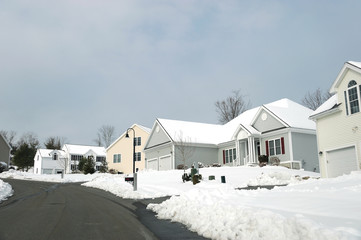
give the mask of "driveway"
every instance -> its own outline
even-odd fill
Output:
[[[10,183],[14,190],[14,195],[6,201],[0,204],[0,240],[15,239],[40,239],[108,239],[205,239],[187,230],[182,224],[157,219],[152,212],[145,209],[146,205],[151,202],[160,202],[165,199],[146,200],[138,201],[122,199],[104,191],[96,189],[84,187],[77,183],[68,183],[64,184],[7,179],[2,180]]]

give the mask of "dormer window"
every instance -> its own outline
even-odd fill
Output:
[[[53,155],[53,160],[58,160],[58,155],[59,154],[55,153]]]
[[[348,88],[347,91],[344,92],[345,97],[346,113],[347,115],[357,113],[360,111],[360,102],[361,88],[361,84],[358,90],[358,86],[357,83],[355,80],[351,80],[348,84]]]

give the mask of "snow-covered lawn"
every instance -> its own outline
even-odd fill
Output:
[[[38,175],[14,171],[0,174],[0,178],[12,178],[64,182],[87,181],[84,186],[103,189],[120,197],[137,199],[167,196],[173,196],[168,200],[158,204],[148,204],[148,209],[156,212],[158,217],[180,222],[199,234],[212,239],[361,239],[361,172],[332,179],[317,179],[320,175],[315,173],[288,169],[280,167],[221,167],[219,168],[204,168],[200,169],[203,179],[200,184],[194,185],[190,182],[183,183],[181,179],[183,171],[179,170],[163,171],[143,171],[138,174],[138,191],[133,191],[133,187],[124,181],[124,176],[120,175],[101,174],[85,175],[73,174],[65,175],[64,179],[53,175]],[[290,184],[285,187],[277,187],[272,190],[261,189],[257,190],[235,190],[248,185],[281,185]],[[221,176],[225,176],[226,184],[221,184]],[[214,175],[216,180],[207,180],[210,175]],[[306,176],[312,177],[307,180],[302,180]]]

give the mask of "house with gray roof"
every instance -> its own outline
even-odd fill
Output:
[[[319,172],[315,123],[307,118],[313,111],[288,99],[282,99],[277,101],[247,110],[234,119],[224,125],[199,123],[164,119],[156,119],[144,150],[146,157],[147,168],[158,170],[174,169],[183,164],[189,167],[194,163],[200,162],[207,165],[215,163],[228,166],[254,165],[258,163],[258,156],[267,155],[271,159],[277,159],[282,165],[293,168]],[[185,159],[183,151],[190,153]]]

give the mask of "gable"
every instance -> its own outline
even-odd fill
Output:
[[[262,132],[262,133],[278,129],[283,128],[286,126],[283,124],[270,113],[268,112],[264,109],[262,109],[257,115],[252,126],[260,132]]]
[[[162,144],[171,142],[171,140],[167,134],[164,130],[162,126],[157,122],[156,122],[153,127],[152,131],[145,146],[145,149],[151,148]]]
[[[332,85],[330,91],[330,93],[334,93],[339,92],[339,89],[343,87],[340,85],[344,84],[345,80],[345,77],[346,79],[348,74],[349,76],[351,71],[351,75],[356,73],[360,74],[361,72],[361,63],[357,62],[353,62],[349,61],[350,62],[346,62],[338,75],[336,79]]]

